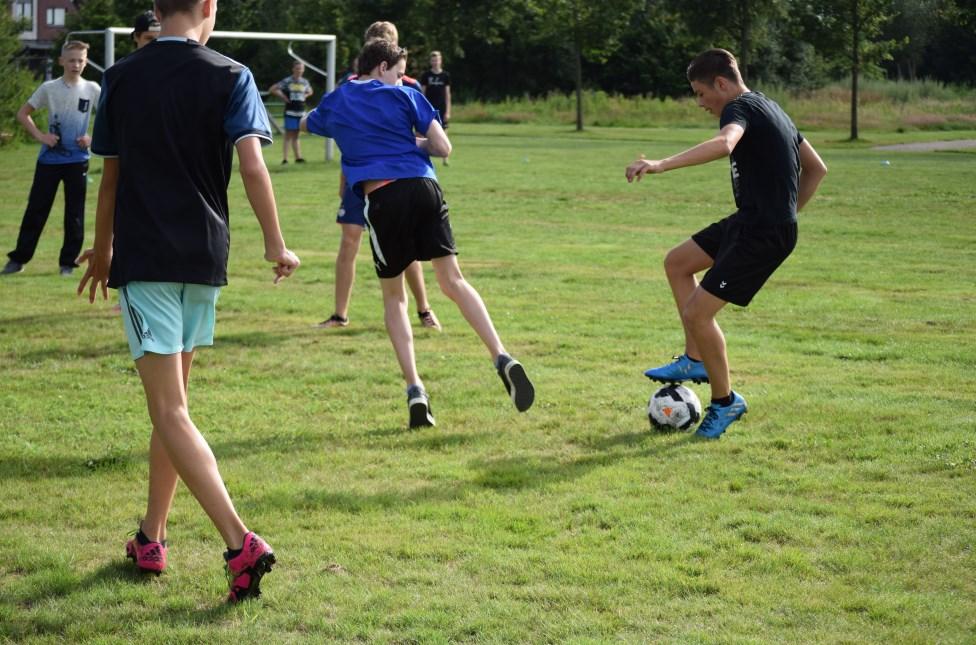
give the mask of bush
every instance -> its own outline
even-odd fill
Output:
[[[16,120],[16,113],[26,100],[34,88],[35,83],[32,75],[21,66],[18,56],[22,49],[18,36],[22,30],[22,25],[14,21],[9,10],[5,7],[0,13],[0,77],[0,147],[17,138],[24,138],[23,129]]]

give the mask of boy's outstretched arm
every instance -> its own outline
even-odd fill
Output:
[[[247,137],[237,142],[236,147],[239,159],[240,172],[248,200],[261,226],[265,247],[265,259],[275,264],[275,283],[292,274],[300,264],[299,258],[286,247],[280,229],[277,210],[271,180],[262,155],[260,141],[257,137]]]
[[[90,280],[89,301],[94,302],[100,284],[103,298],[107,299],[107,284],[112,258],[115,202],[119,173],[119,158],[108,157],[104,159],[102,175],[98,195],[93,248],[85,250],[76,261],[79,265],[88,262],[76,293],[81,294]]]
[[[815,193],[820,183],[827,173],[827,167],[810,143],[804,139],[799,148],[801,171],[797,199],[797,211],[801,210]]]
[[[639,180],[647,173],[660,173],[679,168],[707,163],[730,155],[744,133],[744,129],[738,124],[732,123],[727,125],[713,138],[680,153],[662,160],[647,160],[643,155],[628,166],[625,173],[628,182],[632,183],[635,179]]]

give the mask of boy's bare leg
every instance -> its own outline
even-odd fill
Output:
[[[287,129],[283,138],[283,161],[287,161],[288,157],[289,143],[289,138],[290,134]]]
[[[409,288],[415,299],[418,312],[425,312],[430,310],[430,304],[427,297],[422,267],[420,261],[413,261],[407,268],[404,273]]]
[[[218,471],[217,464],[211,449],[190,418],[187,406],[182,356],[178,354],[166,355],[147,353],[135,362],[146,393],[148,407],[153,426],[176,472],[213,522],[230,549],[240,548],[247,530],[237,514]]]
[[[460,271],[456,256],[450,255],[433,259],[432,264],[440,287],[443,293],[455,303],[468,323],[477,334],[488,350],[493,361],[500,354],[506,353],[504,347],[494,327],[484,302],[476,290],[465,280]]]
[[[356,273],[355,261],[360,247],[363,231],[363,227],[353,224],[341,224],[341,238],[339,252],[336,259],[335,306],[334,313],[345,319],[348,319],[348,309]]]
[[[697,273],[712,266],[713,260],[697,243],[689,239],[669,251],[664,262],[665,270],[684,329],[685,335],[685,353],[696,360],[702,360],[701,352],[693,335],[689,331],[683,316],[683,310],[698,287]]]
[[[726,397],[731,393],[730,378],[725,338],[715,319],[716,315],[727,303],[699,287],[695,290],[682,311],[682,321],[687,331],[694,340],[695,345],[700,352],[709,378],[712,398],[716,399]]]
[[[387,330],[405,381],[407,385],[421,384],[416,366],[412,331],[407,310],[407,298],[402,273],[394,278],[380,278],[384,307],[384,318]]]
[[[144,535],[154,541],[164,541],[167,537],[167,521],[179,479],[176,471],[158,433],[154,428],[152,432],[150,444],[149,484],[147,510],[140,527]],[[184,393],[188,395],[188,379],[194,355],[193,351],[181,353],[181,362]]]
[[[300,149],[299,137],[299,133],[296,129],[295,131],[290,131],[291,137],[291,142],[294,154],[295,159],[301,159],[302,157]]]

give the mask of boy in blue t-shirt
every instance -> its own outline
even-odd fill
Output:
[[[41,144],[27,206],[24,213],[15,249],[8,254],[9,260],[0,273],[11,274],[20,272],[33,256],[54,202],[59,183],[64,183],[64,236],[59,258],[61,276],[70,276],[76,266],[75,260],[82,248],[84,236],[84,216],[91,137],[87,134],[90,117],[99,100],[100,88],[98,84],[84,79],[81,75],[87,64],[88,43],[68,40],[64,45],[58,61],[64,69],[64,76],[42,84],[18,111],[17,118],[26,131]],[[30,115],[37,110],[47,110],[48,132],[41,132]]]
[[[233,507],[210,447],[188,414],[188,379],[196,347],[212,345],[216,299],[226,279],[229,239],[228,185],[235,149],[249,202],[261,226],[265,244],[265,259],[274,263],[275,282],[291,274],[300,262],[286,247],[280,231],[273,191],[260,146],[272,142],[267,116],[248,68],[204,46],[214,28],[217,0],[155,0],[163,24],[159,39],[127,56],[106,71],[95,127],[92,151],[105,158],[98,199],[94,247],[80,257],[90,263],[78,287],[92,302],[99,287],[107,298],[106,286],[119,289],[124,329],[145,391],[151,422],[148,508],[134,539],[125,544],[126,555],[142,570],[159,574],[166,567],[166,524],[178,482],[181,478],[218,529],[228,548],[224,558],[229,577],[231,603],[260,595],[260,578],[276,563],[273,551],[259,536],[247,529]]]
[[[701,53],[689,66],[686,74],[700,106],[720,118],[720,132],[714,138],[664,160],[647,160],[642,156],[625,169],[628,182],[641,179],[645,174],[663,172],[729,157],[737,212],[697,233],[666,254],[665,269],[685,332],[685,352],[671,363],[645,371],[646,377],[659,382],[710,382],[712,401],[695,435],[706,438],[717,438],[747,411],[746,399],[731,389],[725,338],[714,317],[728,302],[746,307],[770,276],[791,253],[797,241],[797,213],[812,197],[828,170],[810,143],[801,136],[785,112],[773,101],[745,86],[733,54],[723,49],[714,49]],[[708,269],[699,285],[696,273]]]
[[[506,353],[479,293],[461,276],[448,211],[429,156],[447,156],[452,147],[437,118],[437,113],[418,90],[397,85],[405,70],[406,51],[386,40],[372,40],[365,45],[359,57],[360,78],[346,83],[322,99],[318,107],[303,120],[303,127],[312,133],[334,138],[342,153],[342,169],[351,188],[366,198],[365,214],[375,266],[383,293],[385,321],[407,388],[410,428],[435,425],[428,396],[416,368],[412,331],[408,317],[403,275],[405,269],[416,260],[430,260],[443,292],[454,302],[487,348],[497,370],[518,411],[526,411],[534,401],[534,389],[521,364]]]

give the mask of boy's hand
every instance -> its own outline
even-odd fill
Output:
[[[79,136],[76,140],[76,144],[82,149],[88,149],[91,144],[91,136],[84,134],[86,135]]]
[[[40,142],[50,148],[56,147],[59,141],[59,137],[53,133],[42,133],[39,138]]]
[[[629,184],[635,180],[640,181],[643,175],[650,173],[658,173],[664,171],[661,167],[661,162],[657,160],[647,160],[643,154],[637,160],[629,165],[626,169],[626,177]]]
[[[91,282],[88,295],[90,304],[94,302],[97,289],[100,284],[103,298],[107,300],[107,283],[110,265],[111,265],[111,254],[107,257],[100,257],[95,251],[95,249],[87,249],[77,258],[76,263],[79,264],[88,263],[78,287],[77,292],[78,296],[83,292],[90,279]]]
[[[266,252],[265,259],[271,262],[275,263],[274,272],[275,273],[274,284],[278,284],[281,280],[290,276],[297,269],[300,264],[300,258],[285,247],[279,252]]]

